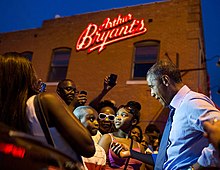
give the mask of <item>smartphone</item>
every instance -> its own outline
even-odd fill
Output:
[[[110,86],[114,86],[116,84],[117,76],[116,74],[110,74],[109,79],[109,84]]]
[[[46,83],[42,82],[41,85],[39,92],[40,91],[41,92],[45,92],[46,90]]]
[[[81,92],[80,90],[80,94],[84,94],[87,95],[87,91],[82,90]]]

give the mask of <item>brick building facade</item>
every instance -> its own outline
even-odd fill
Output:
[[[151,96],[144,77],[148,67],[160,58],[168,56],[182,71],[183,77],[183,81],[194,90],[208,94],[207,70],[206,70],[203,28],[201,14],[200,0],[168,0],[170,1],[159,2],[102,11],[52,19],[44,21],[40,28],[5,33],[0,34],[0,54],[15,51],[31,55],[33,64],[39,77],[43,79],[47,84],[47,91],[55,91],[57,82],[51,72],[52,68],[59,60],[53,63],[55,52],[64,49],[70,52],[69,61],[62,61],[61,67],[66,64],[66,71],[61,68],[59,79],[63,76],[74,80],[79,90],[84,90],[88,91],[88,101],[94,98],[101,90],[103,86],[103,80],[105,76],[114,73],[118,75],[117,86],[103,99],[112,99],[116,101],[117,105],[123,104],[130,100],[135,100],[140,102],[142,106],[141,114],[141,121],[140,125],[144,129],[148,123],[152,121],[160,127],[163,127],[166,117],[163,113],[167,111]],[[104,39],[108,31],[110,32],[105,42]],[[96,37],[91,35],[97,29]],[[95,51],[88,51],[95,47]],[[61,56],[67,57],[61,52]],[[91,39],[96,40],[93,44]],[[123,26],[123,31],[119,33]],[[87,31],[90,27],[90,32]],[[102,51],[101,47],[104,47]]]

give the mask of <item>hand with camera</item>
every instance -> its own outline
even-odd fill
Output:
[[[36,82],[33,87],[33,88],[36,93],[36,94],[44,92],[46,92],[46,83],[43,82],[42,79],[38,79],[38,81],[36,81]]]
[[[105,77],[104,81],[104,85],[102,91],[89,103],[90,107],[91,105],[92,107],[97,109],[98,107],[98,105],[103,98],[112,88],[116,86],[117,82],[117,75],[115,74],[110,74],[110,75]]]
[[[85,91],[81,91],[77,94],[76,99],[77,97],[77,104],[75,105],[80,106],[86,105],[85,104],[87,101],[87,92]]]
[[[68,106],[71,111],[74,111],[76,107],[85,105],[85,104],[87,101],[87,92],[85,91],[80,91],[80,92],[76,90],[75,93],[74,97],[70,104]]]
[[[46,92],[46,83],[42,82],[41,81],[40,88],[39,92],[41,92],[39,93]]]
[[[102,89],[108,91],[111,90],[117,83],[117,75],[115,74],[110,74],[110,75],[105,77],[104,82],[104,89]]]

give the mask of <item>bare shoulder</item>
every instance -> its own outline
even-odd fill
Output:
[[[45,92],[44,93],[40,93],[39,96],[41,99],[50,100],[51,99],[55,99],[53,98],[57,99],[58,97],[59,96],[55,93],[51,93]]]
[[[64,103],[62,99],[57,95],[59,94],[53,93],[43,92],[45,93],[41,93],[40,92],[39,97],[41,101],[46,103],[49,104],[53,104]]]
[[[110,134],[105,134],[101,136],[100,141],[111,141],[111,137]]]
[[[109,134],[106,134],[102,135],[102,136],[99,141],[98,144],[104,149],[107,154],[109,149],[109,148],[112,141],[111,136]]]
[[[98,144],[102,146],[109,146],[112,141],[110,134],[106,134],[102,135],[102,136],[99,141]]]

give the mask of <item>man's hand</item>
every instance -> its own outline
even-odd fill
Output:
[[[117,155],[122,158],[125,158],[130,157],[130,151],[128,146],[124,144],[121,144],[113,142],[111,145],[111,148],[113,152]]]
[[[85,94],[80,94],[77,90],[76,92],[73,99],[70,104],[69,107],[72,112],[76,107],[85,105],[85,104],[87,100],[87,95]]]
[[[85,104],[87,101],[87,95],[85,94],[80,94],[80,93],[76,96],[77,100],[76,106],[77,104],[77,106],[81,106],[85,105]]]
[[[206,132],[205,131],[204,136],[208,138],[209,140],[213,145],[216,149],[216,150],[220,151],[219,145],[220,143],[220,121],[219,121],[216,119],[214,119],[213,123],[212,123],[208,121],[204,122],[203,125]]]

